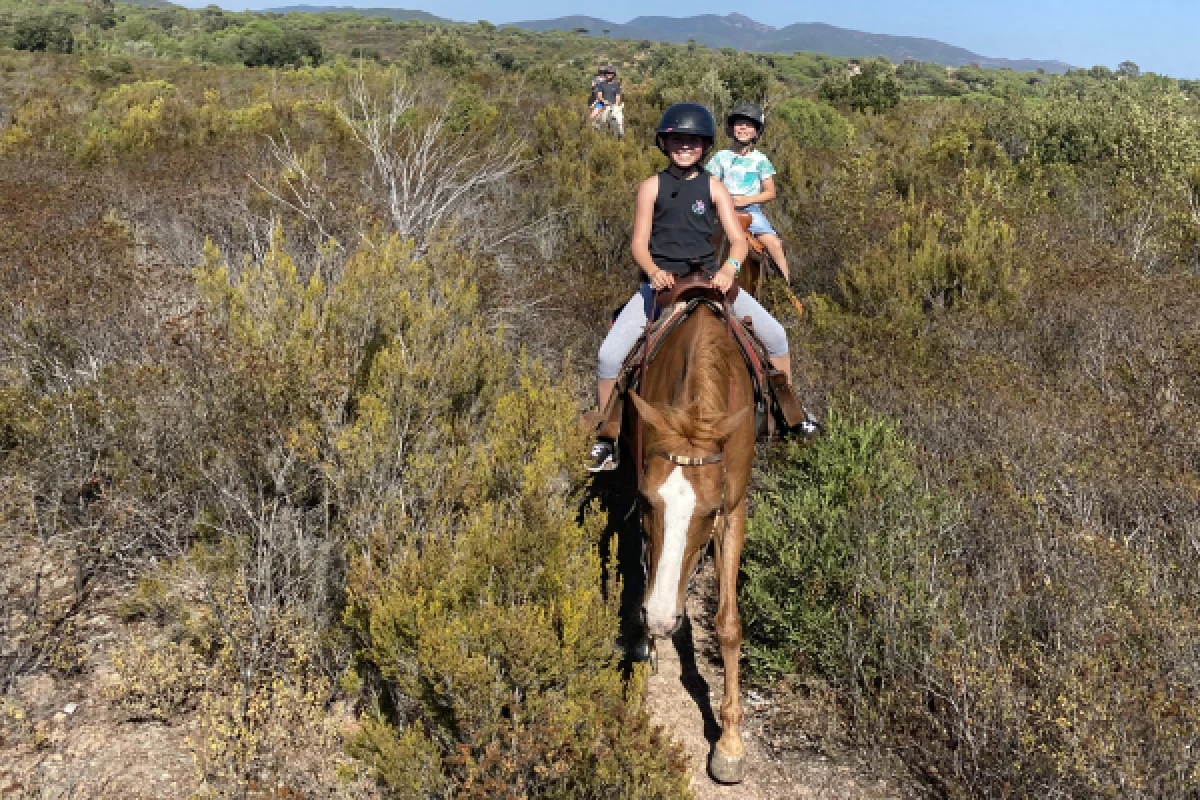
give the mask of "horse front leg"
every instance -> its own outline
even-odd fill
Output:
[[[709,766],[712,777],[720,783],[740,783],[745,777],[745,749],[741,734],[742,711],[739,681],[739,667],[742,633],[737,603],[737,579],[745,529],[745,507],[743,503],[730,515],[727,528],[716,544],[719,597],[715,623],[716,634],[724,667],[724,695],[720,710],[722,734],[712,753]]]

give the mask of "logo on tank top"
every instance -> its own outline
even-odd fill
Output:
[[[691,209],[696,215],[704,214],[706,209],[706,205],[702,199],[697,199],[692,205]]]

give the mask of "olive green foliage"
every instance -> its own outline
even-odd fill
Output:
[[[468,67],[475,61],[475,54],[462,37],[454,34],[437,33],[430,38],[427,43],[429,61],[434,65],[447,68]]]
[[[966,303],[983,309],[1011,306],[1020,295],[1028,272],[1015,246],[1012,230],[1003,220],[987,219],[985,210],[967,204],[960,222],[950,221],[941,212],[915,207],[907,208],[906,221],[889,234],[887,243],[867,250],[861,260],[847,266],[839,278],[839,285],[846,307],[867,315],[885,316],[898,320],[916,319],[932,311]]]
[[[310,32],[282,28],[266,22],[254,21],[240,28],[229,44],[238,59],[246,66],[302,66],[306,64],[319,65],[323,55],[322,47]]]
[[[1072,76],[1054,81],[1045,99],[908,104],[855,119],[859,148],[791,160],[786,140],[769,128],[763,146],[780,167],[781,208],[809,295],[807,326],[795,332],[794,348],[807,350],[807,380],[838,397],[850,393],[901,430],[913,449],[861,446],[873,465],[908,464],[916,484],[889,493],[867,474],[861,493],[818,504],[822,460],[846,434],[836,415],[831,438],[802,459],[802,477],[779,483],[790,462],[768,462],[760,478],[768,491],[751,527],[745,567],[749,646],[760,671],[821,675],[835,684],[860,730],[913,745],[939,771],[938,788],[952,796],[1037,796],[1049,785],[1069,796],[1185,797],[1197,789],[1197,764],[1187,749],[1198,711],[1188,683],[1197,668],[1194,587],[1200,563],[1185,547],[1200,507],[1179,450],[1197,419],[1197,367],[1186,319],[1196,312],[1189,141],[1197,110],[1187,97],[1168,97],[1160,79],[1119,80]],[[1022,156],[1009,149],[1004,130],[1064,131],[1066,141],[1127,141],[1137,146],[1091,147],[1086,157],[1038,161],[1046,140]],[[881,559],[905,566],[904,553],[926,555],[929,593],[902,575],[878,591]],[[887,510],[876,527],[839,524],[875,502]],[[1096,111],[1097,121],[1066,114],[1092,96],[1116,110]],[[1134,534],[1155,507],[1179,509],[1149,530]],[[858,451],[836,451],[836,463],[853,475]],[[954,516],[924,517],[932,497]],[[1165,143],[1155,130],[1179,129],[1179,142]],[[1163,426],[1149,440],[1133,420]],[[1034,127],[1035,120],[1067,120],[1073,125]],[[1112,133],[1075,135],[1092,123]],[[1161,488],[1145,494],[1148,471]]]
[[[924,487],[912,449],[892,422],[866,413],[858,404],[849,403],[828,412],[825,435],[810,448],[791,444],[771,461],[758,492],[755,512],[750,520],[740,594],[748,657],[759,680],[784,674],[813,673],[843,685],[854,696],[860,687],[890,688],[899,674],[923,662],[945,607],[953,598],[947,566],[954,554],[953,538],[937,535],[954,527],[955,517],[948,499]]]
[[[125,521],[63,530],[99,531],[96,575],[117,550],[166,589],[167,598],[127,607],[161,626],[154,644],[132,639],[113,658],[119,681],[106,696],[130,720],[194,720],[193,754],[203,795],[238,795],[262,779],[306,795],[328,793],[346,776],[351,795],[364,797],[366,776],[425,798],[438,789],[468,797],[478,787],[547,797],[683,797],[684,763],[642,710],[639,679],[627,683],[617,665],[615,609],[601,592],[600,519],[577,516],[584,441],[576,426],[578,386],[527,357],[481,299],[480,282],[498,283],[496,260],[473,245],[449,212],[417,242],[389,236],[383,206],[338,201],[345,217],[276,219],[251,246],[222,222],[239,203],[270,214],[302,172],[330,192],[346,192],[337,176],[370,169],[329,96],[354,84],[348,63],[308,68],[284,75],[271,102],[254,102],[259,74],[230,70],[214,85],[203,68],[168,81],[137,63],[135,75],[113,87],[84,80],[95,101],[70,129],[60,127],[66,108],[34,98],[19,106],[16,118],[29,135],[9,139],[16,153],[31,156],[31,139],[58,128],[48,151],[80,175],[100,161],[129,175],[148,169],[158,185],[196,181],[197,165],[230,149],[254,160],[263,118],[303,147],[293,162],[261,163],[259,184],[206,177],[208,189],[232,188],[238,197],[209,205],[196,217],[241,259],[186,238],[157,240],[203,262],[195,273],[173,273],[171,284],[113,278],[127,287],[156,285],[188,310],[178,317],[137,293],[94,286],[136,253],[131,224],[106,208],[81,239],[118,252],[103,259],[71,239],[62,244],[89,264],[52,283],[68,294],[81,280],[97,303],[127,302],[162,313],[163,328],[122,310],[117,316],[154,344],[97,347],[52,330],[43,344],[33,344],[38,328],[3,319],[24,349],[4,351],[17,389],[4,395],[5,475],[24,482],[11,494],[19,507],[37,485],[28,464],[41,464],[47,478],[96,489],[95,508]],[[414,107],[404,123],[430,126],[444,109],[448,128],[432,145],[435,156],[465,131],[490,138],[502,133],[502,100],[478,83],[465,83]],[[58,424],[73,415],[84,452],[66,469],[45,454],[63,445],[20,422],[38,401]],[[23,298],[35,295],[50,320],[78,311],[111,337],[101,314],[5,274]],[[73,645],[59,624],[11,672],[68,664]],[[13,243],[39,239],[60,208],[21,189],[23,213]],[[108,367],[82,376],[84,394],[28,377],[73,370],[86,350]],[[525,216],[475,194],[469,205],[510,226]],[[24,274],[63,267],[61,251]],[[49,630],[56,621],[33,618],[28,632]],[[538,220],[519,242],[537,248]],[[632,174],[644,153],[626,144]],[[11,245],[21,263],[42,253]],[[609,175],[607,157],[586,174]],[[156,173],[156,156],[180,160]],[[369,76],[389,88],[394,73]],[[347,763],[343,745],[361,758]],[[338,701],[355,710],[331,713]],[[45,371],[26,358],[46,358]]]
[[[1064,166],[1088,168],[1092,190],[1106,195],[1102,235],[1149,270],[1181,257],[1178,247],[1189,248],[1194,237],[1196,198],[1194,177],[1200,164],[1200,125],[1193,101],[1180,93],[1176,87],[1150,77],[1141,81],[1095,80],[1076,87],[1065,83],[1051,91],[1045,103],[1026,109],[1009,105],[992,113],[986,130],[1018,163],[1054,167]]]
[[[854,134],[854,129],[851,123],[831,106],[813,101],[803,97],[789,97],[773,109],[772,120],[782,122],[791,136],[801,147],[818,147],[833,148],[842,147],[850,143]]]
[[[862,112],[869,111],[880,113],[895,107],[901,95],[901,86],[894,76],[892,66],[883,58],[865,61],[856,74],[845,74],[827,79],[821,86],[821,95],[830,103],[847,105],[856,111]]]
[[[1009,108],[1014,118],[999,112],[988,128],[996,139],[1003,141],[1014,159],[1029,159],[1041,164],[1096,165],[1107,164],[1134,180],[1150,178],[1173,179],[1194,169],[1200,153],[1200,133],[1191,103],[1168,85],[1110,81],[1090,82],[1078,88],[1066,84],[1049,93],[1046,102],[1025,110]]]
[[[602,596],[595,526],[581,527],[563,479],[576,470],[582,448],[569,387],[554,384],[542,368],[509,357],[501,340],[481,325],[476,291],[465,277],[470,266],[444,249],[416,259],[411,247],[393,239],[351,258],[329,293],[315,276],[302,282],[289,258],[273,249],[262,268],[245,269],[233,285],[213,254],[199,280],[217,319],[245,351],[278,366],[281,385],[264,384],[270,404],[288,403],[301,413],[284,441],[299,480],[306,474],[331,476],[350,562],[348,621],[364,642],[359,664],[367,679],[385,687],[389,701],[352,747],[398,792],[424,797],[441,784],[465,791],[480,782],[544,796],[676,796],[681,790],[668,754],[616,670],[614,611]],[[427,759],[421,783],[409,783],[411,747]],[[338,402],[347,402],[354,413],[336,412]]]
[[[68,24],[52,17],[36,18],[24,19],[13,28],[12,45],[17,50],[42,51],[54,53],[71,53],[74,47],[74,37]]]

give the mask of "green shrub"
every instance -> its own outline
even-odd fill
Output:
[[[772,121],[782,122],[801,147],[842,148],[851,141],[854,135],[853,126],[831,106],[799,97],[791,97],[779,104],[773,111]]]
[[[262,21],[254,21],[238,29],[233,39],[233,47],[237,60],[249,67],[262,66],[282,67],[289,66],[319,65],[323,59],[323,48],[312,34]]]
[[[127,82],[104,93],[89,120],[89,129],[82,156],[87,161],[93,161],[111,153],[129,153],[144,152],[157,143],[164,133],[163,119],[167,102],[175,94],[175,86],[162,80]]]
[[[845,104],[854,110],[862,112],[871,111],[877,114],[883,113],[895,107],[900,100],[900,86],[893,74],[891,65],[884,59],[872,59],[863,63],[858,73],[851,76],[841,75],[827,79],[821,84],[821,93],[828,102],[836,104]]]
[[[235,396],[225,425],[247,427],[237,440],[262,442],[239,459],[251,462],[229,474],[254,474],[272,463],[292,465],[276,479],[275,497],[295,492],[295,505],[329,494],[337,515],[333,525],[349,562],[347,623],[360,642],[359,674],[383,699],[351,747],[398,795],[424,797],[436,785],[460,791],[485,783],[514,796],[667,798],[685,796],[683,764],[643,711],[637,682],[627,688],[617,664],[615,606],[601,593],[600,519],[577,522],[577,501],[567,487],[578,482],[582,448],[573,386],[552,380],[545,368],[511,356],[485,323],[477,291],[467,280],[474,267],[462,254],[437,241],[426,259],[395,238],[352,256],[329,288],[316,276],[303,281],[278,236],[263,262],[246,265],[235,280],[211,247],[199,278],[211,318],[234,344]],[[203,574],[221,576],[221,565],[261,556],[264,532],[248,526],[243,534],[224,533],[232,554],[191,560],[214,565]],[[247,585],[218,616],[253,628],[258,617],[235,598],[259,595]],[[229,505],[217,500],[210,511],[216,530],[235,531]],[[260,464],[251,455],[258,449],[279,454]],[[273,418],[287,431],[280,439],[271,434]],[[329,481],[320,491],[309,481]]]
[[[15,27],[13,37],[13,47],[18,50],[43,51],[54,53],[71,53],[74,48],[74,36],[69,26],[61,21],[47,17],[36,17],[20,21]]]
[[[981,308],[1002,308],[1013,304],[1028,277],[1015,245],[1012,228],[1004,222],[993,218],[983,209],[969,204],[961,221],[910,203],[906,215],[908,219],[891,233],[887,244],[870,247],[861,258],[844,269],[838,279],[845,308],[871,316],[886,316],[910,320],[961,304]]]
[[[912,451],[893,423],[852,405],[836,407],[828,414],[826,434],[809,447],[792,444],[763,474],[754,512],[749,522],[740,585],[740,599],[748,659],[758,680],[794,673],[815,673],[852,692],[877,692],[903,677],[931,646],[931,632],[950,604],[948,576],[941,572],[954,545],[943,533],[953,519],[947,500],[925,487],[915,465]]]
[[[433,65],[453,69],[473,65],[476,57],[473,51],[464,39],[457,34],[440,32],[428,38],[425,48],[429,58]]]
[[[1097,166],[1108,165],[1131,180],[1144,185],[1162,178],[1173,179],[1200,163],[1200,120],[1180,93],[1173,88],[1119,81],[1102,81],[1076,91],[1064,86],[1057,87],[1045,102],[1014,101],[990,114],[986,132],[1004,145],[1015,160],[1030,159],[1037,163]]]

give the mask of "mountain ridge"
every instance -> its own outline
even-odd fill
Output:
[[[1063,73],[1072,66],[1057,60],[1000,58],[981,55],[967,49],[930,38],[871,33],[820,23],[797,23],[780,28],[763,24],[741,14],[732,13],[724,16],[711,14],[680,18],[656,16],[639,16],[626,23],[614,23],[600,18],[583,15],[570,15],[551,19],[519,21],[507,24],[529,30],[572,30],[587,29],[589,35],[606,35],[611,37],[680,43],[691,41],[710,47],[727,47],[756,52],[781,52],[810,51],[838,57],[857,58],[884,56],[896,63],[909,59],[931,62],[953,67],[975,64],[990,68],[1009,68],[1019,71],[1043,70],[1050,73]]]
[[[396,21],[418,21],[432,23],[449,23],[453,21],[424,11],[399,8],[375,7],[333,6],[317,5],[292,5],[262,9],[266,12],[285,14],[286,13],[306,13],[319,14],[326,13],[355,14],[367,17],[381,17]]]
[[[638,16],[625,23],[615,23],[601,18],[579,14],[539,20],[526,20],[503,24],[534,31],[587,31],[589,35],[677,43],[691,42],[715,48],[727,47],[752,52],[772,53],[813,52],[844,58],[883,56],[897,64],[909,59],[956,67],[974,64],[989,68],[1008,68],[1018,71],[1066,72],[1072,65],[1056,60],[1014,59],[983,56],[965,48],[929,38],[865,32],[822,23],[796,23],[779,28],[762,23],[735,12],[726,15],[705,14],[686,17]],[[289,5],[264,10],[276,13],[344,13],[402,21],[416,20],[432,23],[449,23],[453,21],[426,12],[399,8],[310,5]]]

